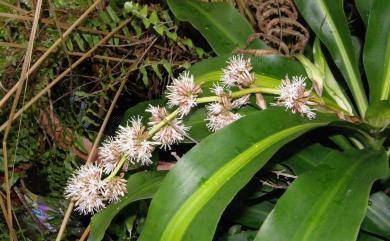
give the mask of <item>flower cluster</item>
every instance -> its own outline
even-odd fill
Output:
[[[139,163],[142,165],[149,165],[152,163],[151,158],[154,147],[153,142],[149,141],[149,135],[142,123],[142,117],[138,117],[134,118],[130,121],[131,125],[124,126],[120,126],[117,136],[117,139],[120,152],[129,160],[131,164]]]
[[[235,87],[242,89],[250,88],[254,85],[255,77],[252,71],[251,59],[246,59],[241,55],[234,55],[227,62],[228,65],[222,70],[221,82],[223,86],[215,84],[213,86],[210,90],[221,99],[206,106],[208,112],[208,116],[206,120],[208,129],[214,132],[224,127],[241,118],[241,114],[232,112],[233,109],[238,109],[245,105],[249,102],[250,95],[245,95],[233,101],[231,97],[231,93],[230,88]]]
[[[307,77],[297,76],[293,76],[292,81],[287,77],[282,81],[279,87],[278,92],[277,102],[272,104],[275,106],[285,106],[286,110],[290,109],[294,113],[298,113],[302,116],[307,116],[310,120],[316,117],[315,112],[308,106],[316,103],[309,101],[311,94],[311,90],[305,90],[306,85],[305,81]]]
[[[223,73],[221,77],[221,81],[225,87],[230,88],[236,86],[240,88],[248,88],[254,83],[255,79],[254,73],[250,72],[252,71],[251,59],[244,59],[243,55],[236,55],[231,57],[228,61],[228,65],[223,69]]]
[[[76,210],[82,214],[92,214],[104,208],[106,202],[112,202],[117,200],[127,192],[126,184],[126,180],[118,177],[110,180],[102,180],[102,170],[99,166],[92,164],[87,164],[80,167],[72,176],[68,181],[65,191],[65,196],[73,200],[76,206]]]
[[[184,136],[186,136],[189,129],[189,127],[184,126],[181,120],[174,119],[168,123],[155,133],[152,138],[156,143],[159,143],[164,150],[171,149],[171,145],[176,144],[184,140]],[[151,105],[145,110],[151,114],[148,124],[151,128],[155,126],[164,120],[168,116],[168,112],[166,108],[157,106],[157,107]]]
[[[221,98],[219,101],[211,103],[205,106],[208,112],[206,122],[207,120],[207,126],[210,131],[214,132],[228,125],[242,117],[239,113],[233,113],[232,110],[237,109],[248,103],[249,99],[249,96],[244,96],[236,100],[232,101],[232,98],[230,96],[230,92],[226,92],[224,88],[220,85],[214,84],[211,90],[214,94]]]
[[[168,100],[168,107],[178,107],[181,117],[188,115],[191,109],[192,108],[197,105],[196,100],[198,96],[202,91],[199,85],[194,83],[194,77],[187,72],[183,72],[178,78],[173,79],[172,85],[167,86],[168,94],[167,96]]]
[[[242,55],[237,55],[229,59],[221,77],[222,85],[214,84],[210,89],[215,96],[206,97],[201,100],[197,99],[202,92],[200,85],[194,82],[194,77],[187,72],[183,73],[167,87],[168,107],[178,109],[171,113],[164,107],[150,105],[145,111],[150,114],[147,125],[143,124],[141,117],[132,118],[126,126],[120,126],[115,137],[107,139],[98,150],[99,164],[86,164],[76,171],[68,181],[65,191],[66,197],[71,199],[75,202],[76,210],[83,214],[94,213],[104,208],[107,203],[115,202],[127,192],[126,181],[123,177],[123,171],[127,171],[129,164],[150,165],[152,153],[158,145],[164,150],[171,149],[172,145],[180,143],[185,137],[190,138],[188,134],[189,128],[184,125],[182,119],[190,113],[191,109],[197,105],[197,101],[201,103],[213,101],[206,106],[207,113],[206,124],[207,128],[213,132],[223,128],[242,117],[240,113],[234,112],[238,109],[249,103],[251,93],[255,94],[257,105],[262,109],[266,108],[265,100],[254,84],[255,78],[250,59],[244,59]],[[292,81],[287,77],[282,82],[278,90],[277,102],[273,106],[283,106],[295,113],[299,113],[302,116],[306,115],[309,119],[315,118],[315,114],[309,106],[315,104],[310,101],[311,90],[305,90],[305,78],[293,76]],[[235,88],[242,92],[232,93],[231,88]],[[103,180],[102,174],[110,175]],[[120,176],[115,176],[120,172]]]

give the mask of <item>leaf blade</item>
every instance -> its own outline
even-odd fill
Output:
[[[332,152],[322,163],[312,171],[305,173],[296,180],[279,200],[275,208],[267,218],[254,241],[283,240],[298,241],[306,241],[310,240],[323,241],[327,240],[350,241],[356,240],[359,230],[360,223],[363,219],[367,205],[369,192],[373,181],[377,179],[386,177],[388,170],[386,159],[386,154],[382,151],[370,150],[358,151],[354,150],[341,153],[336,151]]]
[[[170,172],[160,190],[152,202],[143,233],[138,241],[155,240],[170,240],[193,241],[200,240],[204,241],[211,240],[221,214],[230,201],[234,196],[282,145],[306,131],[315,127],[327,125],[332,118],[322,117],[312,122],[278,108],[254,113],[247,116],[206,138],[183,157]],[[264,125],[265,121],[271,121],[273,126]],[[267,149],[261,144],[272,144]],[[159,205],[166,202],[168,205]],[[192,195],[196,193],[201,195]]]
[[[215,52],[219,55],[229,53],[238,47],[245,48],[248,36],[254,33],[254,31],[246,20],[239,14],[237,10],[227,3],[207,3],[191,0],[168,0],[168,6],[179,20],[190,22],[195,28],[201,32]],[[256,47],[261,48],[266,45],[257,39],[256,43]],[[229,28],[226,27],[226,23],[229,23]]]
[[[119,213],[119,211],[132,202],[144,199],[148,199],[152,198],[154,194],[160,186],[162,180],[165,176],[165,172],[142,172],[132,175],[128,180],[127,186],[128,188],[128,193],[118,202],[110,205],[100,212],[94,215],[91,220],[91,231],[89,236],[88,241],[99,241],[103,239],[105,232],[113,218]]]
[[[390,5],[388,1],[384,0],[375,0],[371,9],[368,24],[364,49],[363,61],[367,76],[370,89],[370,102],[372,103],[376,101],[389,99],[390,95],[390,28],[382,26],[390,26]]]
[[[343,10],[342,0],[295,0],[298,9],[306,21],[328,49],[333,59],[345,78],[355,100],[361,116],[363,116],[367,107],[367,98],[363,86],[358,67],[358,61],[355,54],[351,37]]]

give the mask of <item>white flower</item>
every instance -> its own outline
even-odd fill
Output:
[[[191,109],[197,104],[196,99],[202,91],[199,85],[195,84],[193,75],[190,75],[189,72],[183,72],[178,78],[174,78],[171,86],[167,86],[168,92],[167,96],[168,100],[168,106],[172,107],[178,106],[181,116],[181,118],[189,113]]]
[[[108,202],[110,203],[119,201],[120,197],[124,196],[127,192],[126,180],[120,177],[115,177],[110,180],[106,181],[106,188],[103,195]]]
[[[80,167],[72,176],[68,181],[65,190],[65,196],[75,202],[76,210],[81,214],[92,214],[99,211],[105,207],[104,200],[102,193],[105,188],[106,183],[101,179],[102,173],[102,169],[97,166],[93,164],[87,164]]]
[[[141,165],[148,165],[152,163],[151,159],[152,155],[152,151],[154,150],[153,142],[148,141],[148,133],[142,123],[142,118],[138,117],[131,120],[131,125],[126,127],[120,126],[117,136],[117,142],[120,150],[122,154],[126,155],[126,156],[132,164],[137,163],[141,163]]]
[[[103,146],[98,149],[98,155],[101,162],[100,165],[102,167],[105,174],[109,174],[114,170],[121,158],[121,154],[119,148],[119,142],[111,137],[109,137],[103,144]]]
[[[215,102],[210,104],[205,107],[208,111],[207,126],[210,131],[214,132],[228,125],[242,117],[242,115],[229,111],[234,108],[233,107],[229,101],[225,99],[225,102]]]
[[[184,126],[181,120],[174,119],[167,124],[154,134],[152,138],[155,141],[159,143],[164,150],[172,148],[171,145],[176,144],[183,140],[185,135],[187,135],[187,131],[189,130],[189,127]],[[151,117],[149,119],[148,125],[152,127],[156,125],[166,118],[168,115],[167,109],[159,106],[155,107],[151,105],[145,111],[151,113]]]
[[[306,115],[310,119],[316,118],[316,115],[308,105],[314,105],[315,103],[309,101],[311,90],[306,91],[305,89],[306,85],[305,81],[307,77],[297,76],[293,76],[292,81],[287,77],[283,80],[282,80],[281,84],[278,89],[278,93],[277,102],[272,104],[275,106],[285,106],[286,110],[290,109],[294,113],[298,113],[302,116]]]
[[[221,80],[224,85],[225,86],[229,88],[232,87],[237,86],[242,88],[246,88],[251,86],[254,83],[255,77],[253,73],[251,73],[252,67],[250,60],[251,59],[245,59],[244,60],[243,55],[237,55],[233,56],[227,61],[228,65],[223,69],[223,73],[221,77]]]
[[[212,87],[210,88],[211,92],[212,92],[216,95],[219,96],[223,96],[227,94],[224,89],[223,87],[218,84],[214,83]]]
[[[240,108],[245,105],[249,103],[249,101],[250,95],[246,95],[244,96],[243,96],[233,101],[232,104],[233,108],[236,109]]]

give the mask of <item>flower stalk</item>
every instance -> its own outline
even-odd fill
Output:
[[[152,163],[151,156],[157,145],[161,149],[171,149],[171,145],[180,143],[184,138],[188,136],[187,131],[191,128],[183,125],[183,118],[189,114],[193,108],[200,104],[208,104],[204,107],[207,111],[206,126],[212,133],[229,125],[244,116],[236,111],[249,103],[251,95],[256,95],[256,102],[261,109],[267,109],[267,102],[262,98],[262,94],[276,95],[275,102],[270,106],[282,106],[294,113],[313,120],[316,116],[317,107],[324,107],[341,115],[348,114],[343,109],[324,98],[312,93],[312,89],[306,90],[305,76],[293,76],[291,81],[287,75],[278,88],[260,87],[256,86],[254,82],[255,78],[250,61],[242,56],[235,56],[228,60],[228,65],[223,71],[220,84],[215,84],[209,89],[215,95],[200,97],[202,92],[201,85],[194,82],[194,77],[188,72],[184,72],[174,79],[171,85],[167,86],[167,106],[174,109],[171,113],[164,107],[150,105],[146,110],[150,115],[147,126],[144,125],[140,116],[132,118],[127,126],[120,126],[114,139],[109,137],[99,149],[99,156],[101,163],[97,165],[82,166],[72,177],[69,181],[65,192],[67,197],[75,201],[76,209],[84,214],[96,212],[104,208],[107,203],[115,202],[126,193],[126,181],[123,177],[123,172],[127,171],[129,164],[148,165]],[[109,175],[102,179],[102,173]],[[232,92],[231,88],[237,90]]]

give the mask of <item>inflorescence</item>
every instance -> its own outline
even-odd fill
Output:
[[[76,210],[83,214],[92,214],[99,211],[109,203],[117,201],[127,193],[126,180],[122,178],[130,165],[152,165],[151,156],[157,145],[163,150],[171,149],[171,146],[182,142],[188,135],[190,128],[184,125],[183,120],[198,103],[199,96],[202,92],[201,85],[195,82],[193,76],[188,72],[184,72],[176,78],[172,82],[167,88],[168,107],[175,110],[171,112],[164,107],[150,105],[145,111],[151,115],[145,126],[141,117],[136,117],[130,120],[126,126],[120,126],[115,136],[107,139],[98,150],[98,164],[87,164],[80,167],[68,181],[65,191],[65,196],[75,202]],[[221,85],[215,83],[210,89],[215,96],[202,98],[211,100],[199,103],[212,102],[205,106],[207,111],[206,125],[209,130],[214,132],[243,117],[237,110],[250,103],[251,93],[255,94],[257,100],[261,92],[251,92],[252,88],[256,88],[255,83],[255,75],[252,71],[251,59],[246,59],[241,55],[231,57],[228,61],[227,66],[222,70]],[[298,113],[311,119],[315,117],[315,112],[308,106],[315,104],[310,101],[311,90],[306,90],[305,78],[293,76],[292,81],[287,77],[282,82],[277,92],[276,102],[273,106],[283,106],[294,113]],[[233,95],[234,90],[242,91],[243,95]],[[262,110],[266,107],[258,105]],[[108,175],[104,180],[102,175]]]

